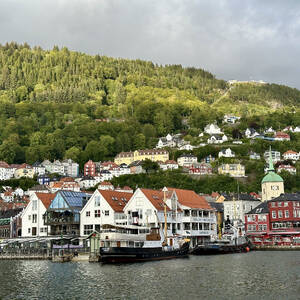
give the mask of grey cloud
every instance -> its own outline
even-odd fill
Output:
[[[300,63],[299,59],[300,13],[300,2],[296,0],[254,0],[250,1],[230,0],[193,0],[187,1],[175,0],[54,0],[0,0],[0,42],[4,43],[8,41],[27,42],[32,45],[40,45],[44,48],[51,48],[55,45],[66,46],[71,49],[93,54],[97,53],[117,57],[146,59],[162,64],[178,64],[203,68],[212,72],[219,78],[244,80],[254,79],[280,83],[300,88],[299,75]]]

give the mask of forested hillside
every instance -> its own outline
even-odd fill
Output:
[[[97,161],[114,157],[118,152],[153,147],[157,143],[157,138],[170,132],[182,132],[196,136],[208,122],[221,121],[224,113],[238,111],[244,118],[244,128],[250,122],[262,123],[269,119],[253,115],[261,115],[278,107],[282,107],[288,117],[279,122],[278,126],[288,125],[293,107],[299,106],[300,92],[292,88],[276,85],[266,85],[262,86],[248,85],[229,86],[225,81],[216,79],[212,74],[201,69],[183,67],[179,65],[163,66],[140,60],[116,59],[98,55],[93,56],[54,47],[50,52],[37,47],[31,48],[27,45],[10,44],[0,45],[0,159],[10,163],[33,162],[37,160],[71,158],[81,163],[89,159]]]

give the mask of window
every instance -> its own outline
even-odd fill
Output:
[[[272,211],[272,217],[273,219],[276,218],[276,211]]]
[[[88,235],[92,233],[93,231],[93,225],[84,225],[84,235]]]
[[[32,203],[32,210],[37,210],[37,200],[33,200]]]
[[[272,202],[271,205],[272,207],[276,207],[276,203],[274,202]]]
[[[278,207],[281,207],[282,205],[282,203],[280,202],[278,202]]]
[[[190,230],[190,223],[184,223],[184,230]]]
[[[98,196],[95,196],[95,207],[101,206],[100,205],[100,196],[96,195]]]
[[[86,211],[86,217],[90,217],[90,211]]]
[[[37,223],[37,214],[33,214],[32,217],[32,223]]]
[[[287,207],[288,206],[288,202],[284,202],[284,207]]]
[[[109,210],[105,210],[105,216],[109,216]]]
[[[281,210],[279,210],[278,213],[278,218],[282,218],[283,215]]]
[[[99,218],[101,215],[101,210],[95,210],[94,212],[95,218]]]
[[[28,215],[28,219],[30,222],[31,218],[31,215]]]
[[[285,210],[285,218],[289,218],[289,211],[287,210]]]
[[[28,228],[28,233],[31,233],[31,228]]]

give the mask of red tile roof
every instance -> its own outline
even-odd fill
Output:
[[[124,192],[120,192],[109,190],[98,190],[99,192],[104,198],[115,212],[123,212],[123,209],[132,196],[132,194],[130,193]]]
[[[53,199],[55,198],[56,194],[54,193],[35,193],[36,195],[41,201],[45,207],[47,209],[48,209]]]
[[[173,191],[176,193],[178,200],[180,204],[187,207],[201,209],[212,210],[212,208],[206,200],[205,197],[199,195],[194,192],[195,191],[189,190],[178,189],[172,188],[168,188],[168,190]]]
[[[145,189],[142,188],[140,189],[147,198],[158,211],[160,211],[164,210],[164,194],[161,190],[157,190]],[[166,197],[167,199],[170,195],[170,193],[166,193]],[[167,211],[170,211],[170,209],[167,205]]]

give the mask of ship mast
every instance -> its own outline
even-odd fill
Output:
[[[164,199],[164,221],[165,219],[164,228],[164,245],[167,245],[167,213],[166,196],[166,192],[169,190],[165,187],[161,190],[163,191]]]

